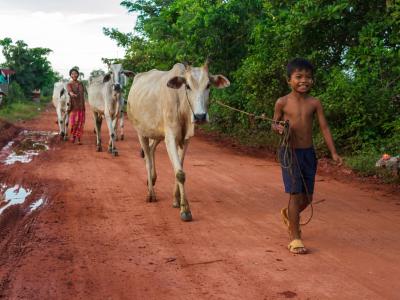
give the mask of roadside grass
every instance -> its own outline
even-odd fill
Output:
[[[41,97],[40,103],[37,103],[31,100],[21,100],[9,101],[5,103],[0,108],[0,119],[13,123],[13,122],[32,119],[38,116],[43,109],[47,106],[51,99],[51,97]]]
[[[384,168],[378,168],[374,165],[380,158],[382,154],[375,152],[365,152],[345,157],[345,164],[361,176],[366,177],[373,176],[382,179],[386,183],[400,183],[400,177],[394,175],[388,170]]]

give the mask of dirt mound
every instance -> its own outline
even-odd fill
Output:
[[[14,125],[10,123],[0,119],[0,148],[1,148],[6,145],[9,141],[21,131],[21,128],[17,127]]]

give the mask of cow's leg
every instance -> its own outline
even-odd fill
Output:
[[[156,197],[153,185],[152,176],[151,172],[153,168],[154,162],[152,158],[151,152],[151,148],[149,142],[149,138],[138,135],[140,143],[144,153],[144,157],[146,166],[147,176],[147,181],[148,191],[147,202],[154,202],[156,201]]]
[[[64,139],[65,133],[63,130],[63,120],[62,116],[61,107],[60,103],[58,103],[56,109],[57,117],[57,121],[59,129],[60,140]]]
[[[192,217],[190,209],[189,204],[185,196],[184,186],[185,178],[185,173],[184,173],[180,157],[179,158],[178,147],[175,138],[173,134],[167,132],[165,139],[166,146],[168,154],[173,166],[176,180],[179,188],[180,199],[180,210],[181,220],[186,221],[191,221]]]
[[[117,156],[118,155],[118,151],[115,146],[116,135],[115,132],[114,127],[115,129],[115,123],[116,119],[111,117],[110,115],[105,115],[106,122],[109,130],[109,137],[110,135],[108,150],[113,156]]]
[[[117,138],[115,138],[117,142],[119,139],[119,127],[118,129],[119,121],[118,123],[119,119],[119,113],[115,118],[115,120],[113,122],[114,129],[116,137]]]
[[[124,114],[123,105],[120,112],[119,127],[120,129],[120,136],[121,140],[124,140]]]
[[[63,115],[64,125],[64,133],[65,131],[64,137],[64,141],[67,141],[68,139],[68,132],[69,118],[69,114],[66,110],[66,113],[65,111]]]
[[[177,179],[175,179],[175,186],[173,195],[174,197],[173,203],[173,207],[178,208],[180,208],[180,192],[179,185]],[[182,167],[183,167],[185,154],[187,149],[188,144],[188,140],[185,140],[181,148],[181,146],[178,147],[178,152],[179,158],[181,162]]]
[[[95,125],[96,141],[96,150],[97,152],[101,152],[102,151],[101,140],[101,131],[102,117],[99,113],[95,112],[93,112],[94,121]]]
[[[149,154],[151,158],[152,163],[151,174],[151,178],[153,186],[155,185],[157,177],[155,162],[155,151],[157,146],[161,141],[162,140],[158,140],[150,139],[150,152]]]

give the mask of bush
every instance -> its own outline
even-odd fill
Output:
[[[9,90],[8,94],[6,98],[7,102],[11,102],[20,101],[26,100],[26,98],[22,88],[20,86],[16,81],[13,81],[9,86]]]

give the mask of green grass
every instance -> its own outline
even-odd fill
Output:
[[[10,100],[2,105],[0,108],[0,118],[9,122],[13,122],[32,119],[38,116],[43,109],[47,106],[50,101],[50,97],[42,97],[40,103],[36,103],[30,100],[16,100],[14,101]]]
[[[384,168],[376,168],[375,163],[381,158],[381,154],[374,151],[367,152],[356,154],[349,156],[345,157],[345,164],[360,175],[363,176],[373,176],[377,177],[381,179],[387,183],[400,183],[400,178],[395,176],[388,170]]]

